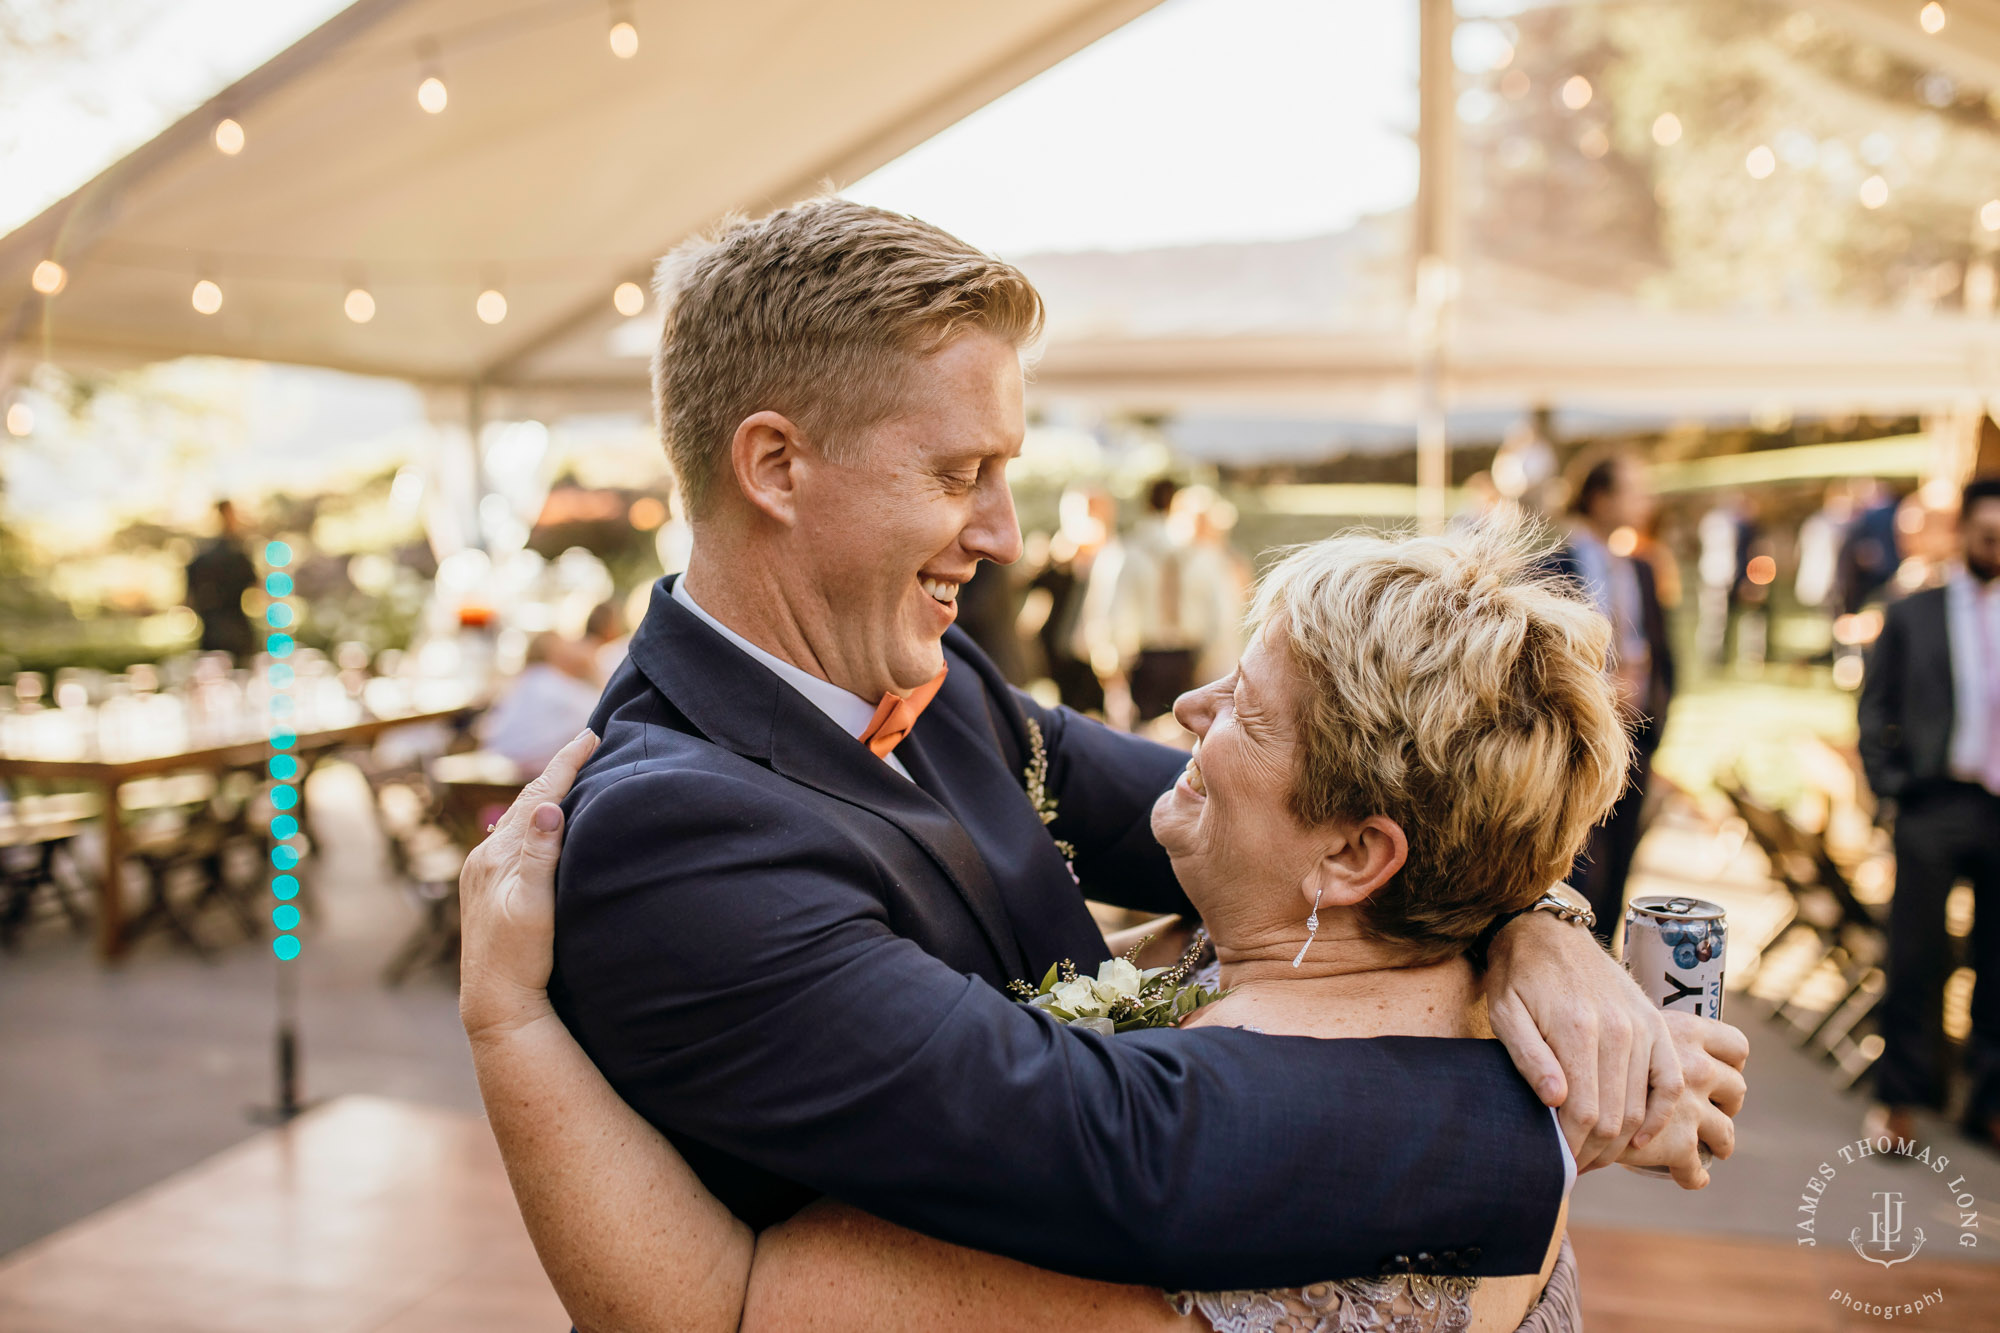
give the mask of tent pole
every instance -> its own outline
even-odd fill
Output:
[[[1413,303],[1416,338],[1414,375],[1416,399],[1417,515],[1423,531],[1441,531],[1446,520],[1449,456],[1444,397],[1446,345],[1450,307],[1456,288],[1456,83],[1452,47],[1455,17],[1453,0],[1420,0],[1419,67],[1420,124],[1418,137],[1420,170],[1415,218]]]
[[[481,444],[486,405],[483,383],[477,379],[467,382],[466,404],[467,438],[470,460],[470,471],[473,508],[472,545],[484,550],[487,544],[481,510],[487,491]]]

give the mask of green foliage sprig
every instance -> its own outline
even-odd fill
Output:
[[[1208,942],[1205,932],[1199,932],[1179,961],[1170,968],[1141,969],[1136,962],[1140,952],[1153,937],[1149,935],[1121,957],[1102,963],[1095,978],[1081,976],[1070,959],[1051,965],[1038,986],[1021,979],[1009,983],[1008,989],[1016,998],[1067,1024],[1087,1027],[1107,1035],[1137,1029],[1174,1027],[1201,1006],[1216,1000],[1221,994],[1188,980]]]

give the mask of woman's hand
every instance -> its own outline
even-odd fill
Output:
[[[552,1012],[546,991],[553,960],[554,877],[561,846],[562,812],[558,805],[598,742],[587,729],[560,750],[542,773],[522,791],[488,837],[468,855],[460,876],[461,958],[461,1020],[470,1039],[513,1031]]]
[[[1734,1144],[1733,1117],[1739,1113],[1748,1090],[1742,1071],[1750,1053],[1746,1036],[1734,1026],[1679,1011],[1665,1010],[1664,1014],[1686,1082],[1686,1094],[1679,1100],[1665,1130],[1641,1148],[1629,1149],[1618,1158],[1620,1164],[1670,1167],[1676,1182],[1689,1189],[1703,1188],[1708,1182],[1708,1170],[1699,1160],[1698,1147],[1704,1143],[1718,1160],[1732,1156]]]

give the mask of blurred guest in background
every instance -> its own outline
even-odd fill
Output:
[[[1869,480],[1858,484],[1852,513],[1839,556],[1837,582],[1842,614],[1855,614],[1884,591],[1901,563],[1896,527],[1897,498],[1878,481]]]
[[[581,647],[589,655],[592,666],[592,678],[601,686],[626,658],[631,636],[625,630],[623,609],[616,601],[607,601],[593,608],[586,621]]]
[[[1167,714],[1177,698],[1193,687],[1208,590],[1198,585],[1202,576],[1191,557],[1191,548],[1168,519],[1179,484],[1164,476],[1149,485],[1145,513],[1135,525],[1107,548],[1093,571],[1087,611],[1092,659],[1101,674],[1120,673],[1127,682],[1137,723]]]
[[[1581,456],[1572,472],[1569,538],[1554,559],[1558,569],[1575,579],[1613,627],[1612,659],[1608,665],[1634,741],[1626,786],[1606,819],[1594,828],[1572,873],[1572,882],[1590,901],[1599,938],[1609,943],[1622,915],[1626,885],[1640,836],[1652,754],[1658,747],[1675,684],[1674,662],[1652,564],[1636,556],[1640,533],[1651,517],[1652,497],[1642,464],[1622,451]]]
[[[1971,1087],[1964,1120],[1972,1135],[2000,1147],[2000,475],[1976,479],[1963,490],[1959,521],[1962,560],[1943,587],[1922,590],[1890,605],[1867,665],[1859,704],[1860,748],[1869,783],[1892,820],[1897,882],[1891,906],[1888,988],[1880,1013],[1885,1049],[1874,1070],[1879,1107],[1873,1118],[1883,1132],[1910,1135],[1913,1107],[1942,1108],[1945,1098],[1943,991],[1954,961],[1945,921],[1945,900],[1958,879],[1970,880],[1975,896],[1972,964],[1977,973],[1968,1059]]]
[[[1723,501],[1706,511],[1698,522],[1696,532],[1699,551],[1696,568],[1700,591],[1697,606],[1697,654],[1706,665],[1719,666],[1725,661],[1725,644],[1739,569],[1739,511],[1737,503]]]
[[[261,585],[254,564],[246,551],[233,504],[225,498],[215,506],[219,531],[203,545],[186,567],[186,604],[201,621],[200,650],[229,652],[241,666],[258,651],[257,634],[242,604],[245,593]]]
[[[1024,688],[1030,681],[1025,654],[1017,626],[1022,600],[1009,567],[980,559],[970,580],[959,589],[956,622],[987,654],[1010,683]]]
[[[1047,592],[1051,605],[1036,634],[1043,650],[1047,675],[1057,687],[1062,703],[1080,712],[1102,714],[1106,704],[1103,686],[1092,665],[1085,630],[1085,611],[1092,570],[1116,526],[1116,501],[1103,491],[1072,487],[1060,499],[1060,526],[1050,542],[1048,563],[1031,582],[1028,589]]]
[[[1252,580],[1252,566],[1231,543],[1229,535],[1237,520],[1236,507],[1207,486],[1192,486],[1179,491],[1171,504],[1170,525],[1185,546],[1192,635],[1197,645],[1196,681],[1215,680],[1233,671],[1244,648],[1244,622]]]
[[[1821,507],[1802,522],[1798,536],[1798,557],[1794,588],[1797,600],[1802,607],[1825,611],[1829,616],[1843,613],[1836,597],[1842,553],[1847,544],[1847,532],[1854,515],[1853,496],[1849,487],[1839,481],[1828,485]]]
[[[593,649],[585,641],[569,642],[552,632],[541,632],[530,639],[523,668],[477,724],[475,733],[482,747],[508,757],[528,775],[545,767],[554,754],[588,724],[600,694]]]

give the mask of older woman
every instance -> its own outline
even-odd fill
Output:
[[[1532,554],[1513,538],[1479,531],[1438,538],[1340,537],[1295,551],[1260,586],[1254,639],[1234,673],[1179,700],[1175,715],[1198,739],[1185,773],[1154,809],[1153,827],[1208,931],[1225,994],[1188,1021],[1312,1037],[1490,1038],[1468,950],[1497,917],[1525,906],[1561,874],[1621,786],[1628,746],[1603,669],[1610,631],[1589,606],[1533,573]],[[1576,1328],[1576,1274],[1557,1222],[1540,1275],[1482,1280],[1452,1276],[1449,1255],[1398,1272],[1286,1291],[1176,1294],[1084,1281],[932,1240],[828,1201],[756,1236],[710,1196],[671,1145],[618,1099],[547,1007],[551,904],[559,810],[547,804],[509,816],[524,839],[517,869],[492,893],[467,880],[464,1011],[485,1098],[530,1230],[554,1284],[582,1329],[894,1329],[908,1327],[1303,1330],[1385,1327],[1491,1330]],[[1673,1163],[1697,1133],[1726,1157],[1743,1081],[1729,1069],[1709,1099],[1625,1161]],[[1746,1054],[1734,1029],[1680,1027],[1677,1033],[1739,1069]],[[557,760],[562,782],[583,760],[582,745]],[[1313,1124],[1300,1133],[1337,1135],[1340,1126]]]

